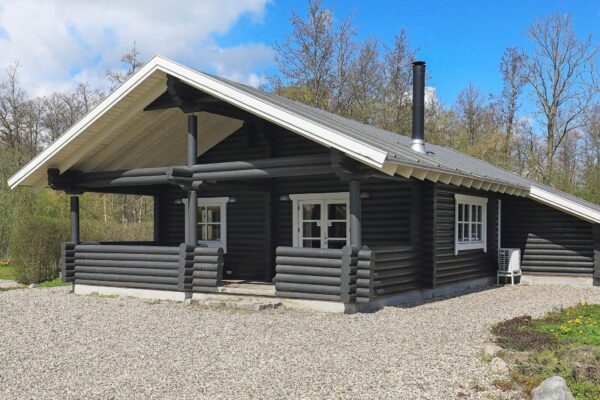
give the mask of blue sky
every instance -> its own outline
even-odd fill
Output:
[[[22,85],[35,96],[72,88],[79,82],[87,82],[93,86],[107,88],[106,71],[122,68],[119,57],[136,42],[144,60],[159,53],[189,66],[256,86],[264,81],[265,72],[274,70],[272,45],[290,32],[289,16],[293,9],[304,16],[308,0],[170,0],[167,5],[164,0],[43,0],[0,0],[0,72],[10,64],[19,61]],[[534,19],[556,12],[572,14],[575,30],[581,35],[593,33],[597,42],[600,35],[600,0],[442,1],[324,0],[324,5],[333,7],[335,15],[341,18],[353,13],[359,37],[373,36],[387,43],[405,26],[411,43],[420,49],[418,56],[427,62],[431,78],[426,84],[436,87],[438,95],[447,105],[453,103],[458,93],[470,81],[481,87],[483,93],[498,93],[500,86],[498,62],[506,46],[528,46],[525,31]]]
[[[388,43],[401,28],[406,26],[411,44],[421,49],[418,53],[419,58],[427,61],[431,79],[427,84],[436,87],[438,96],[447,104],[452,103],[462,88],[470,81],[481,87],[483,94],[499,92],[501,83],[497,65],[506,46],[529,46],[525,32],[528,26],[537,18],[557,12],[571,14],[576,32],[581,36],[592,33],[598,42],[600,38],[600,1],[533,0],[509,1],[393,1],[339,0],[324,2],[328,6],[333,6],[334,14],[339,17],[354,13],[354,20],[360,37],[372,36]],[[292,9],[305,16],[306,0],[280,1],[276,0],[267,5],[263,19],[259,22],[250,17],[242,17],[229,33],[217,39],[218,43],[225,46],[250,40],[271,45],[290,32],[289,16]]]

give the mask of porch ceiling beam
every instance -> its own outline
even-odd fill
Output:
[[[491,182],[482,182],[481,189],[486,191],[490,190],[490,188],[492,184]]]
[[[483,183],[481,180],[474,180],[471,187],[475,189],[480,189]]]
[[[495,192],[497,192],[500,185],[497,183],[492,183],[489,190]]]
[[[246,121],[260,119],[252,114],[233,106],[226,102],[186,84],[173,76],[167,75],[167,90],[159,96],[143,110],[148,111],[161,110],[171,108],[180,108],[184,113],[205,112]]]

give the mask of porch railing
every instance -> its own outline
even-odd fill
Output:
[[[221,284],[223,265],[223,249],[217,248],[195,247],[183,244],[179,246],[127,245],[110,243],[76,244],[67,242],[62,244],[61,257],[61,280],[80,284],[148,289],[183,291],[210,291]]]
[[[420,288],[420,282],[419,259],[417,251],[413,247],[405,246],[375,248],[371,249],[365,246],[358,252],[357,273],[357,302],[367,302],[376,298],[400,293],[406,291]]]
[[[276,296],[294,298],[341,301],[347,303],[354,301],[356,290],[356,254],[349,245],[341,249],[322,249],[287,247],[277,247],[276,252],[276,269],[275,282]]]

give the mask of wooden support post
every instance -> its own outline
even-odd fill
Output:
[[[361,219],[361,187],[359,179],[351,179],[349,183],[349,198],[350,220],[350,244],[353,248],[358,249],[362,246]]]
[[[186,240],[187,244],[196,247],[198,239],[198,231],[197,194],[196,190],[190,189],[188,192],[188,198],[186,218],[187,230]],[[188,155],[187,166],[191,168],[193,166],[197,163],[197,116],[190,114],[188,117]]]
[[[71,242],[77,244],[80,242],[80,226],[79,203],[79,196],[70,196],[70,206],[71,228]]]

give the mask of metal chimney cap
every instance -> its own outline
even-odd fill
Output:
[[[416,61],[412,62],[412,65],[424,65],[427,63],[424,61]]]

